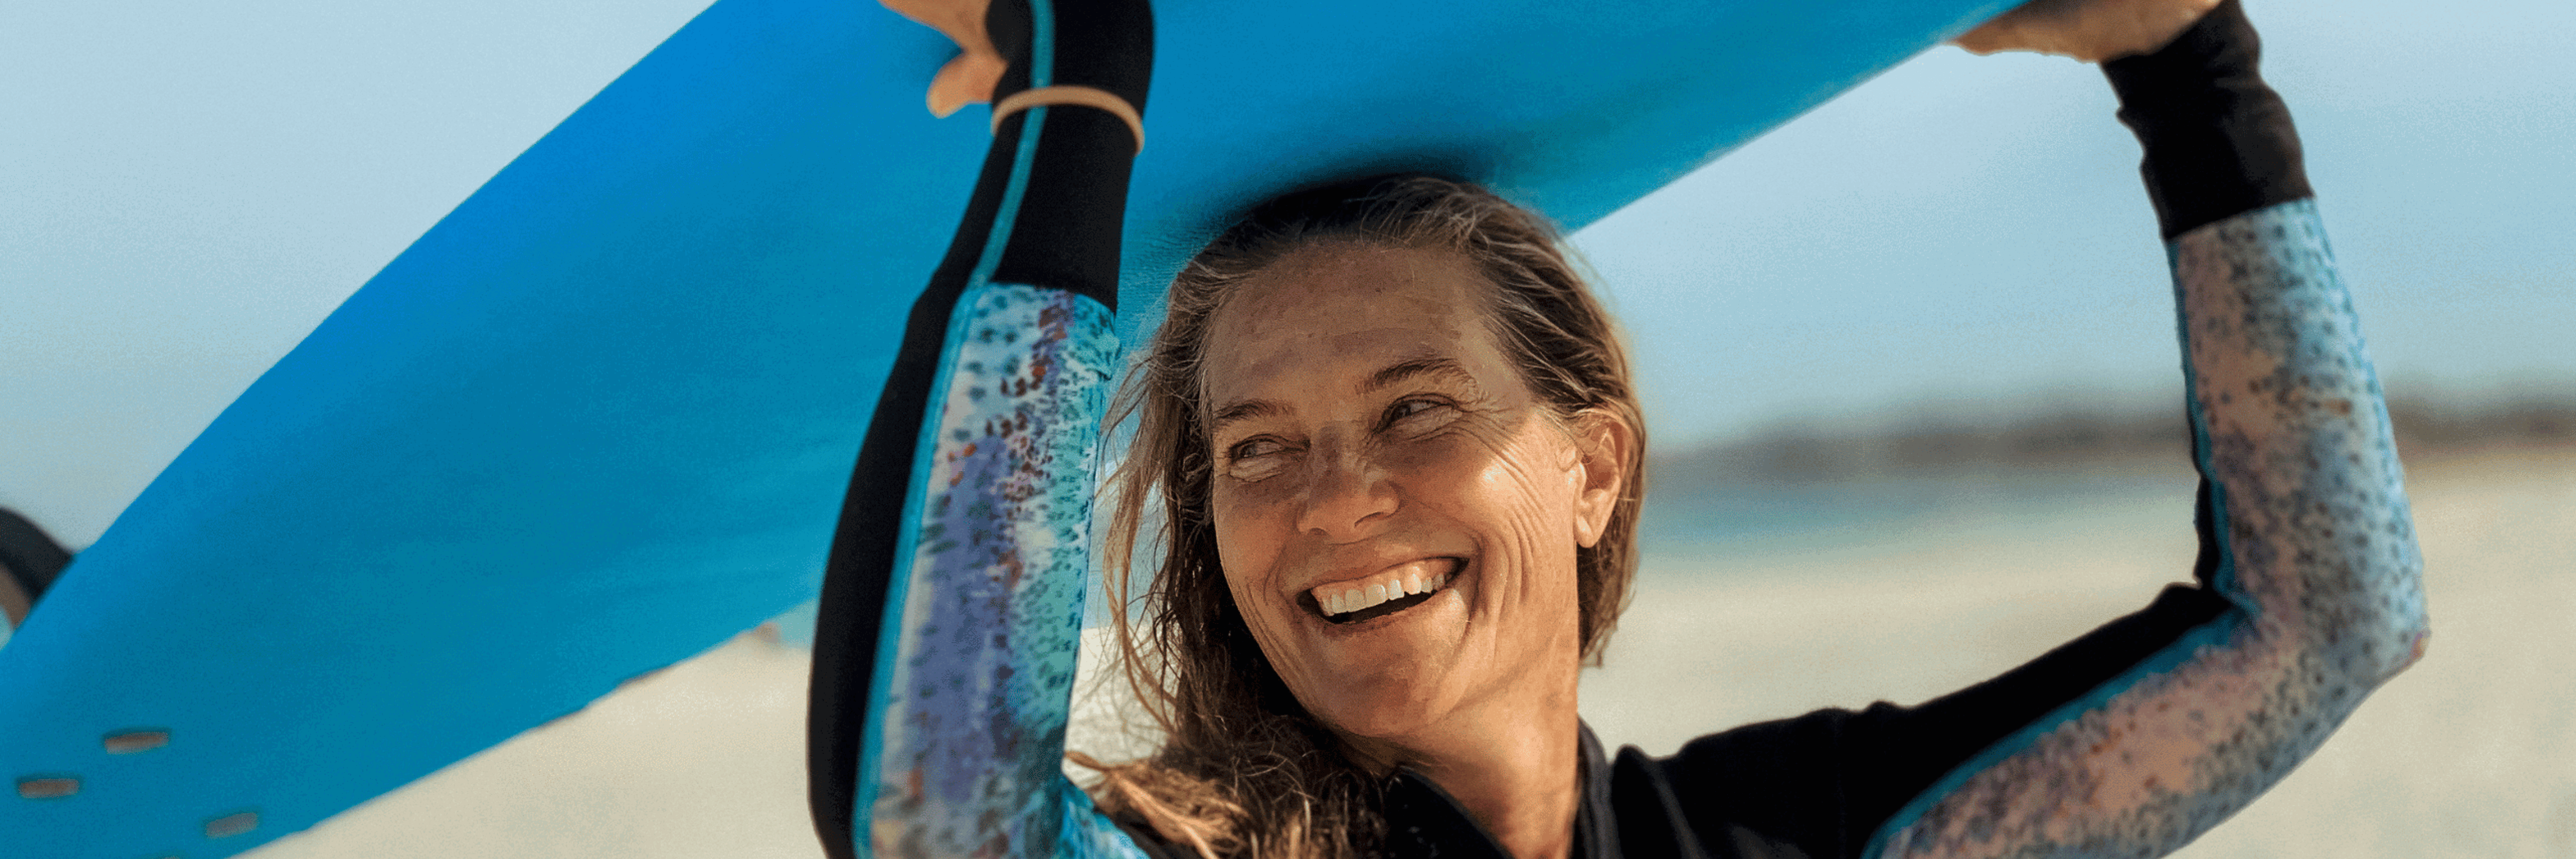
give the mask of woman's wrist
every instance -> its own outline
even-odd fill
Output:
[[[2101,67],[2121,100],[2120,119],[2137,134],[2145,151],[2142,171],[2166,239],[2207,224],[2251,210],[2313,196],[2303,166],[2300,145],[2285,104],[2259,76],[2259,40],[2237,0],[2226,0],[2159,51],[2104,62]]]

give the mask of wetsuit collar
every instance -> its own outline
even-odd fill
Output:
[[[1398,768],[1386,785],[1384,809],[1388,823],[1387,855],[1447,859],[1510,859],[1507,850],[1449,793],[1419,771],[1407,766]],[[1616,859],[1620,854],[1610,792],[1610,771],[1600,744],[1587,725],[1579,723],[1579,801],[1574,825],[1572,859]]]

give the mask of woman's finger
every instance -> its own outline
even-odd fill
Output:
[[[2006,51],[2027,51],[2073,57],[2087,63],[2152,52],[2165,45],[2214,7],[2218,0],[2034,0],[2003,14],[1953,41],[1971,53],[1988,54]]]
[[[933,79],[928,94],[928,107],[935,116],[945,118],[968,104],[991,101],[991,94],[1007,65],[997,54],[968,52],[953,59],[942,67]]]
[[[962,52],[936,72],[927,95],[927,105],[934,116],[947,117],[968,103],[989,102],[994,87],[1007,65],[988,38],[984,23],[989,0],[880,0],[883,6],[917,22],[933,27],[958,44]]]

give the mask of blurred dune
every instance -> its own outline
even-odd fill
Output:
[[[2168,454],[2155,465],[2096,467],[2071,496],[2062,485],[2034,504],[2009,483],[1988,482],[1903,518],[1834,524],[1729,542],[1666,540],[1648,554],[1639,590],[1601,669],[1587,674],[1583,710],[1604,741],[1666,752],[1695,734],[1820,707],[1918,701],[1990,676],[2148,601],[2163,583],[2188,576],[2190,471]],[[2576,597],[2576,447],[2486,444],[2419,447],[2408,463],[2436,633],[2428,658],[2378,692],[2319,753],[2264,799],[2179,854],[2188,857],[2576,857]],[[409,786],[248,855],[269,859],[457,857],[819,857],[804,809],[802,751],[805,653],[757,630]],[[1142,746],[1118,733],[1112,696],[1086,699],[1072,744],[1110,758]]]
[[[1838,420],[1787,420],[1742,439],[1659,451],[1652,464],[1655,492],[1686,495],[1726,486],[1842,480],[1910,473],[1952,474],[1995,469],[2067,468],[2185,456],[2188,438],[2179,395],[2126,402],[2105,392],[2058,392],[2074,402],[1978,401],[1931,402],[1887,408]],[[2557,384],[2533,385],[2475,395],[2390,396],[2389,413],[2401,456],[2408,461],[2494,449],[2576,446],[2576,379]]]

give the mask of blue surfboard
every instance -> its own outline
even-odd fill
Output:
[[[912,305],[947,247],[991,139],[982,110],[939,121],[921,109],[928,76],[953,50],[944,37],[865,2],[721,0],[602,92],[395,259],[227,409],[50,588],[0,656],[0,845],[44,857],[228,856],[300,829],[555,717],[816,595],[849,475]],[[1371,1],[1262,4],[1169,0],[1157,6],[1153,105],[1126,210],[1116,327],[1129,336],[1156,316],[1161,285],[1238,210],[1287,189],[1355,176],[1413,170],[1471,178],[1576,229],[2006,5],[1999,0],[1746,0],[1711,4]]]

